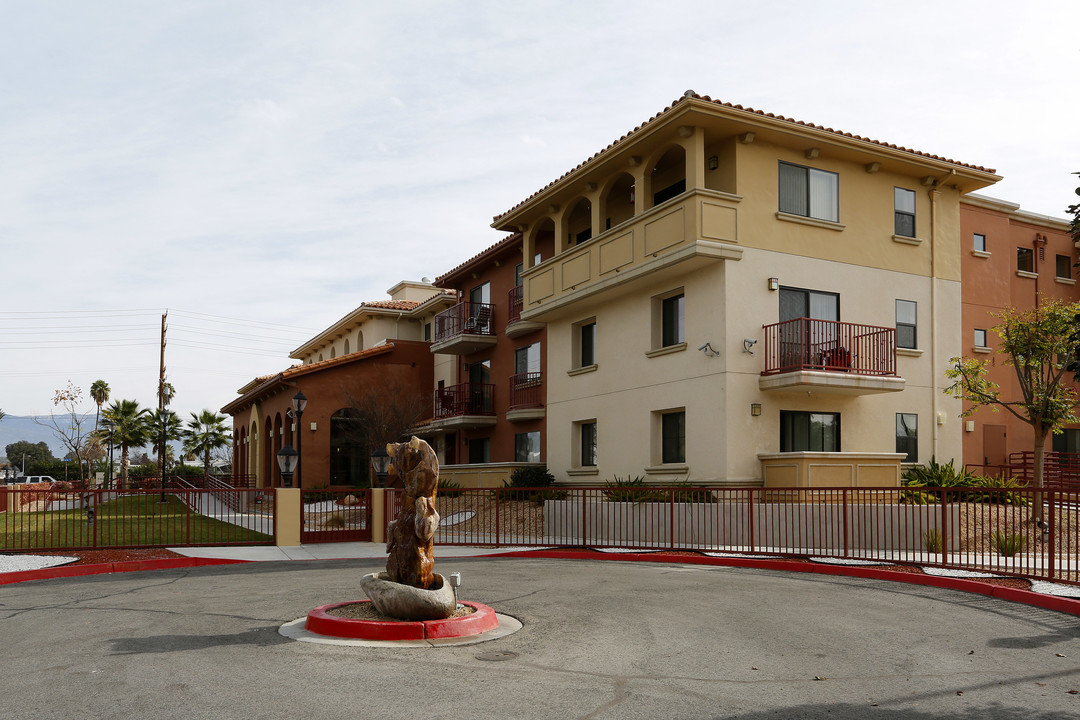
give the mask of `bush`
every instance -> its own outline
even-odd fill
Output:
[[[334,495],[329,490],[329,486],[322,485],[320,486],[315,486],[302,494],[302,503],[309,504],[332,500],[334,499]]]
[[[632,502],[636,503],[653,502],[664,502],[667,494],[660,490],[652,488],[642,476],[623,479],[618,476],[614,476],[612,481],[605,482],[605,488],[603,492],[605,500],[615,502]]]
[[[545,467],[533,466],[517,468],[510,476],[509,483],[504,485],[508,487],[523,488],[535,488],[550,487],[554,485],[556,481],[553,475]]]
[[[1012,557],[1022,550],[1026,543],[1026,538],[1017,533],[1008,532],[1001,530],[997,530],[991,533],[990,539],[993,546],[1003,557]]]
[[[437,492],[445,497],[454,497],[459,496],[465,493],[465,489],[460,486],[461,485],[452,480],[439,478]]]
[[[932,553],[940,553],[942,549],[943,545],[942,537],[940,531],[932,528],[926,531],[921,534],[923,545],[926,551]]]
[[[900,502],[920,505],[940,502],[942,493],[935,491],[934,488],[984,488],[988,490],[1003,490],[1026,487],[1023,482],[1010,476],[986,476],[976,475],[955,467],[953,459],[946,464],[937,463],[933,457],[928,464],[911,467],[902,474],[906,488],[931,488],[927,490],[905,490],[900,492]],[[961,494],[955,494],[955,499],[964,502],[1006,504],[1024,506],[1030,505],[1030,501],[1019,493],[1005,492],[968,492]]]
[[[976,486],[978,477],[967,472],[965,468],[957,470],[952,459],[946,464],[940,464],[936,462],[936,458],[932,457],[927,465],[920,465],[909,468],[903,473],[902,477],[908,487],[929,487],[938,488],[969,487]]]

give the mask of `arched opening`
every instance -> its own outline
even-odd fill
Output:
[[[359,352],[364,349],[363,338],[363,332],[358,330],[356,341],[356,351]]]
[[[618,225],[632,218],[634,214],[635,199],[634,194],[635,189],[633,176],[628,173],[622,173],[611,185],[603,200],[601,214],[604,218],[605,230]]]
[[[685,150],[680,146],[676,145],[667,150],[653,167],[651,184],[653,192],[652,206],[658,205],[685,192],[686,188],[685,161]]]
[[[345,338],[344,342],[343,353],[343,354],[347,355],[350,354],[350,342],[348,338]]]
[[[330,485],[335,486],[354,486],[365,487],[369,486],[369,477],[368,468],[370,453],[365,443],[363,419],[360,411],[354,408],[342,408],[332,414],[330,421]]]
[[[567,232],[567,247],[584,243],[593,236],[593,229],[591,225],[591,202],[584,197],[577,200],[568,213],[566,222]]]
[[[336,357],[336,348],[335,346],[331,346],[330,355],[331,359],[337,358]]]
[[[282,417],[280,413],[276,413],[274,423],[273,441],[272,445],[273,449],[273,461],[272,471],[274,479],[274,484],[279,484],[281,479],[280,468],[277,462],[277,453],[283,448],[283,438]]]
[[[246,457],[247,461],[246,466],[246,471],[253,484],[257,487],[265,487],[257,467],[259,455],[258,452],[258,445],[257,424],[253,421],[247,436]]]
[[[262,436],[261,447],[263,451],[263,467],[261,480],[261,484],[271,487],[276,486],[275,480],[276,458],[273,453],[273,447],[272,434],[273,430],[271,418],[267,417],[264,424],[264,428]]]
[[[533,267],[554,256],[555,252],[555,225],[553,219],[546,217],[539,221],[533,235]]]
[[[319,356],[319,362],[320,362],[324,361],[324,357],[322,353],[320,353]]]

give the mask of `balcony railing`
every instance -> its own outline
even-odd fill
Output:
[[[468,301],[463,301],[435,316],[435,344],[463,335],[477,335],[494,336],[494,305],[489,303],[476,303]]]
[[[519,321],[523,305],[523,286],[519,285],[510,290],[508,294],[508,312],[507,325]]]
[[[825,320],[801,318],[765,326],[765,368],[761,375],[769,375],[810,370],[880,376],[896,376],[896,352],[895,329]]]
[[[494,385],[479,383],[464,383],[457,385],[436,389],[434,415],[436,420],[459,416],[472,415],[494,415]]]
[[[525,408],[541,407],[543,402],[542,385],[542,374],[537,372],[515,374],[509,378],[510,396],[509,410]]]

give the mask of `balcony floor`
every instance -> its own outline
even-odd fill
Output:
[[[759,376],[759,387],[760,391],[823,393],[845,395],[863,395],[903,391],[906,384],[905,379],[895,376],[866,375],[851,373],[802,370],[792,372]]]

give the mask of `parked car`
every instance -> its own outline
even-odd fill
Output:
[[[50,483],[58,482],[50,476],[42,476],[25,476],[19,477],[9,480],[7,484],[27,484]]]

